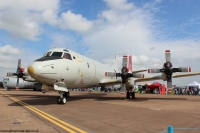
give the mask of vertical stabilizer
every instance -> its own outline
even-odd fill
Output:
[[[128,67],[127,65],[129,72],[132,72],[132,56],[133,55],[129,56],[128,63]]]

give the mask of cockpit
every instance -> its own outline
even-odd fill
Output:
[[[63,51],[55,51],[57,50],[53,51],[54,50],[46,52],[43,56],[43,57],[36,60],[34,61],[43,61],[52,60],[61,59],[65,59],[72,60],[71,54],[70,54],[68,50],[64,49]]]

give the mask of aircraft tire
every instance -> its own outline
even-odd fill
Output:
[[[66,101],[66,97],[62,97],[61,99],[61,103],[64,104],[65,104],[67,100]]]
[[[57,97],[57,104],[61,104],[61,98],[59,97]]]
[[[130,99],[130,92],[128,90],[126,93],[126,98],[129,99]]]
[[[135,92],[131,92],[132,99],[135,99]]]

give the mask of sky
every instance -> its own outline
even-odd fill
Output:
[[[200,2],[199,0],[117,0],[32,0],[0,0],[0,80],[4,78],[7,72],[15,72],[17,68],[17,63],[18,59],[22,59],[22,67],[27,68],[34,60],[43,56],[45,52],[54,47],[60,47],[67,48],[91,58],[111,67],[114,63],[114,58],[116,50],[118,51],[119,69],[121,69],[122,55],[133,55],[133,69],[136,70],[152,68],[162,68],[165,58],[165,50],[171,50],[171,61],[174,67],[191,67],[193,72],[200,72],[200,18],[199,14],[200,10],[199,6]],[[185,77],[173,79],[173,84],[179,85],[183,86],[195,81],[200,83],[200,76]],[[145,77],[153,76],[155,74],[149,74],[145,73]],[[166,82],[160,80],[161,84]]]

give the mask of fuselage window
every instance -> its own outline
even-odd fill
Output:
[[[71,55],[68,53],[64,53],[63,58],[67,59],[72,60]]]
[[[74,59],[76,59],[74,55],[73,58]]]
[[[87,63],[88,69],[89,67],[89,63]]]
[[[53,52],[53,54],[51,56],[61,57],[62,56],[62,52]]]

